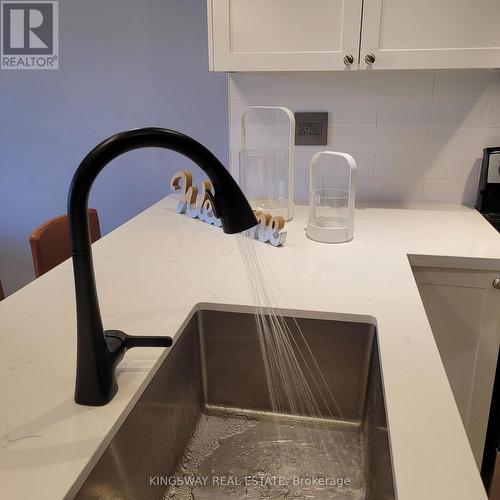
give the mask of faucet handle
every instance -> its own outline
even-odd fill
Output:
[[[170,347],[173,342],[172,338],[168,336],[136,336],[128,335],[121,331],[117,330],[107,330],[105,333],[106,340],[108,341],[108,345],[117,341],[121,342],[121,348],[125,350],[135,347]]]

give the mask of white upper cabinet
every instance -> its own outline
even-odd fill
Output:
[[[376,57],[372,69],[427,69],[450,68],[487,68],[500,67],[500,0],[364,0],[360,61],[360,69],[371,67],[364,60],[370,53]]]
[[[323,71],[369,69],[500,68],[500,0],[207,0],[208,12],[210,69],[216,71]]]
[[[208,0],[210,69],[217,71],[292,71],[337,70],[351,67],[356,68],[358,63],[362,0]],[[352,56],[351,64],[346,56]]]

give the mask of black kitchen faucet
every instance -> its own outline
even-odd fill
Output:
[[[115,372],[117,365],[129,348],[150,346],[167,347],[172,345],[172,337],[148,336],[130,336],[119,330],[103,330],[95,283],[87,210],[89,193],[93,183],[100,171],[115,158],[129,151],[149,147],[157,147],[172,150],[189,158],[207,174],[214,187],[214,193],[207,193],[211,201],[215,215],[221,218],[223,230],[227,233],[237,233],[255,226],[257,221],[249,204],[242,192],[228,171],[207,148],[190,137],[172,130],[157,128],[142,128],[119,133],[107,139],[93,149],[83,160],[74,174],[68,197],[68,212],[70,228],[76,297],[77,323],[77,361],[75,402],[84,405],[100,406],[108,403],[116,394],[118,387]]]

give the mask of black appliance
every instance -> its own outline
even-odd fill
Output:
[[[492,147],[483,149],[483,154],[476,206],[477,210],[500,232],[500,147]]]

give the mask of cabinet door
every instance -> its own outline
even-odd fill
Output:
[[[364,0],[362,37],[360,59],[360,68],[389,69],[477,68],[489,68],[500,67],[500,1],[496,0]],[[372,67],[365,63],[365,58],[370,53],[376,57]]]
[[[210,55],[210,69],[217,71],[300,71],[356,69],[358,64],[362,0],[208,0],[209,47]],[[344,63],[345,55],[351,55],[354,62],[349,66]]]
[[[500,290],[495,289],[492,284],[498,274],[480,271],[416,267],[414,273],[426,312],[466,431],[478,466],[481,465],[499,347],[500,325]]]

